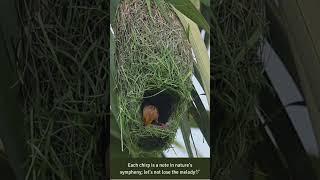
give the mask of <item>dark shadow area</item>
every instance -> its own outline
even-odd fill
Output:
[[[140,107],[141,113],[143,112],[143,108],[148,105],[152,105],[156,107],[157,108],[159,113],[159,117],[158,122],[164,124],[168,122],[170,117],[175,110],[178,102],[179,100],[179,96],[174,92],[167,90],[161,92],[161,90],[155,90],[151,91],[147,91],[144,93],[144,97]],[[164,137],[149,136],[145,136],[147,137],[141,137],[138,141],[137,145],[147,151],[150,151],[160,149],[165,146],[167,142],[169,139],[168,137],[162,138]],[[159,124],[154,124],[157,125]]]
[[[164,138],[152,136],[146,136],[148,137],[143,137],[139,139],[138,143],[137,143],[139,147],[143,148],[144,150],[149,151],[160,149],[165,146],[168,140],[169,140],[168,138]]]
[[[179,99],[178,95],[171,95],[176,93],[173,92],[168,90],[166,90],[160,93],[159,94],[160,90],[155,90],[151,91],[146,91],[144,94],[144,98],[141,105],[141,114],[144,106],[151,105],[156,106],[159,112],[159,118],[158,120],[159,122],[164,124],[168,122],[169,118],[174,110],[175,110],[175,108]]]
[[[268,164],[271,159],[271,156],[264,156],[265,158],[256,159],[262,166],[265,172],[275,172],[269,175],[274,177],[267,178],[271,180],[278,179],[283,179],[283,176],[286,175],[288,179],[301,180],[299,179],[317,180],[316,175],[313,170],[311,162],[295,129],[287,113],[278,96],[274,92],[269,89],[263,89],[259,97],[260,101],[259,105],[265,114],[270,116],[265,116],[266,122],[265,126],[269,127],[271,133],[275,140],[277,144],[278,158],[282,159],[278,163]],[[273,174],[278,171],[281,166],[282,166],[283,171],[278,174]],[[268,154],[265,152],[267,148],[263,146],[264,151],[263,154]],[[270,85],[270,81],[266,74],[265,75]],[[269,142],[269,146],[274,144]],[[260,147],[256,147],[257,150]]]

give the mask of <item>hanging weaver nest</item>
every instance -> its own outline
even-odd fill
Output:
[[[190,102],[190,93],[192,86],[191,80],[192,70],[192,62],[191,49],[184,30],[180,22],[168,4],[160,1],[156,4],[151,0],[151,11],[148,11],[146,1],[142,0],[123,0],[119,6],[117,13],[115,25],[116,57],[116,67],[117,71],[115,79],[116,87],[118,94],[119,112],[117,119],[122,135],[122,139],[130,153],[134,157],[145,157],[150,156],[157,157],[164,150],[169,148],[175,137],[176,131],[187,109]],[[155,124],[144,126],[142,114],[143,107],[147,105],[153,105],[159,110],[159,123],[166,125],[164,126],[159,126]]]
[[[78,179],[102,179],[105,171],[103,164],[105,152],[102,147],[107,147],[100,138],[102,133],[106,130],[104,124],[108,112],[108,90],[107,85],[108,79],[108,34],[106,28],[108,24],[108,18],[106,4],[102,4],[99,0],[95,1],[79,0],[70,1],[50,0],[42,0],[38,1],[21,1],[18,12],[21,16],[22,36],[17,49],[18,62],[18,72],[20,76],[21,94],[23,101],[23,106],[28,147],[30,155],[26,163],[26,179],[63,179],[67,180]]]

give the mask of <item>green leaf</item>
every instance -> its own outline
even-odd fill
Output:
[[[120,130],[118,124],[117,125],[115,117],[112,112],[110,120],[111,121],[110,124],[110,134],[111,136],[120,140],[121,139],[120,134]]]
[[[151,4],[150,0],[146,0],[146,2],[148,10],[150,17],[152,17],[151,8]]]
[[[115,87],[115,77],[116,73],[115,56],[115,41],[114,36],[111,32],[110,37],[110,91],[111,107],[111,111],[114,115],[116,117],[118,113],[118,112],[117,103],[118,105],[117,98],[117,93]]]
[[[117,121],[117,117],[119,112],[118,105],[118,96],[115,83],[116,70],[115,57],[115,50],[116,46],[114,36],[113,34],[110,34],[110,93],[111,113],[111,117],[114,117],[109,120],[111,121],[110,123],[111,127],[110,132],[112,136],[121,140],[121,146],[123,151],[123,142],[122,131],[119,127],[116,121]]]
[[[200,0],[189,0],[196,8],[199,12],[200,10]]]
[[[200,84],[203,89],[204,85],[201,79],[201,75],[199,71],[199,68],[196,67],[196,64],[194,64],[194,70],[193,74]],[[205,95],[205,93],[201,94],[204,95]]]
[[[209,146],[210,146],[210,118],[209,113],[205,108],[198,94],[194,89],[192,92],[192,97],[194,104],[191,105],[190,110],[190,114],[196,122],[198,124],[199,128],[206,140]]]
[[[262,34],[262,32],[261,28],[257,28],[251,35],[247,42],[246,43],[246,44],[237,55],[235,59],[238,60],[240,60],[244,58],[244,57],[253,46],[256,45],[261,38]]]
[[[210,101],[210,63],[208,53],[205,45],[200,34],[200,32],[196,24],[185,16],[180,12],[176,9],[174,9],[180,20],[185,29],[189,31],[189,41],[196,57],[197,62],[195,62],[195,68],[197,72],[199,72],[200,76],[199,80],[206,94],[206,96],[208,100],[209,103]]]
[[[307,107],[309,112],[313,130],[317,141],[318,147],[320,147],[320,92],[320,50],[320,38],[319,34],[320,26],[318,18],[320,14],[318,8],[320,5],[320,1],[303,1],[287,1],[280,3],[277,7],[271,5],[271,1],[267,1],[270,9],[270,14],[275,17],[275,21],[284,35],[279,36],[282,40],[281,44],[288,44],[279,51],[285,53],[284,55],[291,58],[282,59],[287,63],[291,63],[295,66],[288,66],[289,72],[298,72],[294,73],[294,79],[299,80],[299,84],[304,95]],[[274,39],[273,40],[275,42],[280,38]]]
[[[190,140],[191,129],[188,123],[189,123],[189,122],[186,115],[185,114],[185,119],[184,119],[181,121],[180,126],[183,138],[187,152],[190,158],[194,157],[193,156]]]
[[[187,17],[197,24],[207,32],[211,32],[210,31],[209,25],[205,19],[202,15],[196,8],[189,0],[164,0],[167,2],[173,5],[173,7],[180,11],[182,13]]]
[[[200,0],[200,2],[204,5],[208,7],[210,7],[210,0]]]
[[[114,22],[116,17],[116,13],[118,6],[120,2],[120,0],[111,0],[110,3],[110,21],[113,26],[114,24]]]
[[[189,40],[190,36],[190,26],[188,25],[186,31],[187,37]]]
[[[285,106],[285,107],[296,106],[306,106],[307,105],[305,101],[296,101],[298,102],[293,102],[286,105]]]

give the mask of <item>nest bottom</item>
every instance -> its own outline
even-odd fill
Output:
[[[155,136],[154,137],[150,136],[148,137],[142,137],[138,140],[137,144],[138,146],[146,151],[152,151],[163,148],[168,143],[169,139],[169,137],[162,138]]]

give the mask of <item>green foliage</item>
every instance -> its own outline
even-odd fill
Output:
[[[204,5],[209,7],[210,5],[210,0],[200,0],[200,2]],[[214,0],[212,0],[212,1],[213,1]]]
[[[175,9],[175,13],[176,12],[187,33],[188,38],[194,52],[197,61],[194,64],[194,75],[199,81],[201,85],[205,92],[208,102],[210,102],[210,65],[209,58],[206,47],[202,38],[199,31],[198,26],[179,11]],[[208,144],[210,144],[210,121],[209,112],[205,108],[197,92],[193,91],[192,96],[193,102],[190,107],[190,113],[192,117],[196,122],[201,131],[205,138]],[[188,141],[184,143],[190,143]]]
[[[175,11],[177,14],[181,22],[185,29],[188,33],[189,41],[190,42],[195,55],[197,61],[195,63],[194,61],[195,70],[196,74],[195,72],[196,77],[200,82],[205,91],[208,102],[210,102],[210,62],[207,50],[203,40],[200,34],[200,32],[197,25],[180,12],[179,11],[175,9]]]
[[[184,121],[181,121],[180,126],[183,138],[187,152],[189,157],[192,158],[193,158],[193,154],[190,141],[191,133],[190,125],[189,124],[188,118],[185,114]]]
[[[283,54],[291,58],[283,58],[284,63],[288,64],[292,64],[292,66],[288,66],[288,70],[299,85],[304,96],[309,111],[314,133],[319,147],[320,143],[320,120],[319,122],[320,114],[320,93],[319,95],[320,87],[319,80],[320,58],[320,39],[319,34],[320,26],[318,22],[319,12],[317,7],[319,7],[320,3],[319,1],[289,1],[281,3],[277,7],[273,2],[268,2],[270,11],[275,18],[275,20],[279,27],[278,28],[285,33],[284,42],[285,43],[284,48],[280,47],[283,52]]]
[[[194,105],[193,103],[190,107],[190,114],[197,124],[197,125],[201,131],[206,140],[206,141],[210,147],[210,123],[213,123],[211,122],[210,121],[210,112],[206,110],[198,94],[194,89],[192,92],[192,98]]]
[[[27,171],[25,179],[101,179],[105,170],[103,166],[104,161],[102,158],[104,154],[102,146],[106,146],[106,142],[100,142],[101,133],[105,130],[103,125],[109,111],[108,100],[109,89],[108,80],[109,71],[107,63],[109,42],[106,28],[109,24],[106,4],[98,0],[89,2],[81,0],[71,1],[41,0],[38,5],[31,2],[21,2],[19,10],[21,17],[20,21],[23,26],[20,42],[20,49],[17,49],[17,64],[19,64],[18,72],[21,77],[20,86],[20,96],[23,103],[24,119],[24,132],[27,138],[29,156],[25,165]]]
[[[110,3],[110,21],[113,26],[116,24],[114,24],[115,22],[115,18],[117,9],[119,4],[121,0],[111,0]]]
[[[173,5],[173,6],[187,17],[197,24],[202,28],[206,30],[206,32],[210,32],[210,28],[209,25],[205,19],[192,3],[188,0],[164,0],[167,2]]]
[[[214,117],[213,142],[213,152],[212,171],[214,179],[226,179],[230,178],[231,171],[236,164],[241,164],[245,163],[253,144],[257,141],[259,136],[256,131],[256,124],[258,118],[254,109],[258,105],[257,97],[265,83],[262,71],[263,65],[257,54],[258,50],[261,45],[261,39],[264,35],[266,22],[264,14],[264,0],[239,0],[233,0],[231,1],[213,1],[211,15],[211,24],[213,32],[210,35],[213,52],[211,63],[211,67],[214,71],[210,74],[213,81],[213,112]]]

